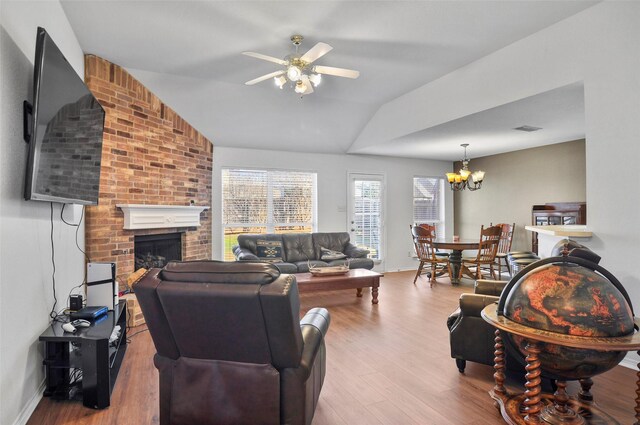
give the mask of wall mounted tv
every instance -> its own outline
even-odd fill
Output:
[[[25,101],[25,110],[31,109],[32,119],[28,120],[25,113],[25,138],[29,143],[29,149],[24,196],[26,200],[33,200],[90,205],[98,204],[104,122],[105,112],[101,106],[47,33],[43,28],[38,28],[34,69],[34,85],[32,109]]]

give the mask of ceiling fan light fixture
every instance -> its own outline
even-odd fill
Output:
[[[300,68],[296,66],[289,66],[287,70],[287,78],[291,81],[299,81],[301,77],[302,73]]]
[[[258,59],[278,64],[282,66],[280,70],[258,77],[246,82],[245,85],[253,85],[274,78],[274,83],[278,88],[283,89],[285,85],[289,88],[292,88],[296,94],[307,95],[314,93],[314,87],[320,86],[322,79],[322,75],[328,75],[353,79],[358,78],[360,72],[353,70],[326,66],[314,65],[315,61],[323,57],[334,48],[324,42],[318,42],[310,49],[303,54],[298,53],[298,49],[303,39],[302,35],[292,35],[291,40],[295,48],[295,52],[280,59],[275,57],[253,52],[243,52],[244,55]]]
[[[322,80],[322,76],[319,74],[310,74],[309,76],[309,80],[310,80],[314,87],[316,87],[320,84]]]
[[[295,89],[294,89],[296,93],[301,94],[305,93],[307,89],[306,85],[300,80],[298,80],[295,86]]]
[[[283,87],[287,80],[284,76],[280,75],[282,76],[274,77],[275,85],[281,89],[283,89]]]

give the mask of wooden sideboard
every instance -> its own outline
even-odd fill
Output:
[[[586,202],[559,202],[557,203],[548,203],[541,205],[533,205],[532,210],[532,226],[560,225],[586,225]],[[538,234],[532,231],[532,251],[538,254]]]

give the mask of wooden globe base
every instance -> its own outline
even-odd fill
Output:
[[[495,327],[494,388],[489,392],[507,425],[621,425],[615,419],[600,409],[593,401],[593,396],[590,391],[593,381],[588,377],[580,379],[581,390],[577,396],[571,398],[566,392],[566,381],[556,381],[558,389],[554,394],[543,393],[541,387],[541,364],[539,356],[543,342],[572,347],[606,351],[633,351],[640,350],[640,332],[636,331],[632,335],[620,337],[602,338],[593,338],[565,335],[526,327],[497,314],[497,304],[491,304],[483,309],[481,314],[484,320]],[[525,350],[527,354],[526,359],[524,393],[510,394],[504,385],[505,356],[504,347],[500,330],[523,337],[526,342]],[[636,395],[635,420],[634,425],[640,425],[640,372],[638,372]],[[640,321],[635,318],[636,329],[640,328]]]
[[[586,403],[574,398],[570,398],[568,402],[568,408],[575,413],[569,415],[557,412],[554,403],[554,395],[541,392],[540,397],[543,408],[537,419],[531,418],[525,420],[525,406],[524,402],[526,398],[525,393],[511,394],[497,394],[490,390],[491,397],[495,400],[503,418],[507,424],[514,425],[546,424],[553,425],[621,425],[615,419],[602,410],[596,405],[592,403]]]

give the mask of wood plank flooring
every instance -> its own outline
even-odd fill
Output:
[[[487,425],[504,424],[487,393],[493,386],[491,367],[468,362],[465,374],[460,374],[450,356],[446,318],[456,307],[460,293],[472,291],[472,282],[466,279],[460,286],[452,287],[444,277],[432,289],[424,276],[412,285],[414,272],[386,273],[381,282],[379,305],[372,305],[370,292],[365,289],[363,298],[357,298],[354,290],[311,293],[301,295],[302,313],[313,306],[323,306],[331,310],[332,322],[326,341],[328,354],[327,375],[313,422],[314,425],[431,425]],[[80,402],[59,402],[43,398],[27,425],[67,425],[158,424],[158,376],[151,360],[155,351],[148,332],[142,332],[132,338],[112,396],[111,407],[102,411],[84,408]],[[595,379],[593,391],[597,403],[622,424],[634,423],[635,371],[619,366]],[[569,390],[575,393],[575,386],[570,384]],[[133,328],[131,334],[145,327]]]

